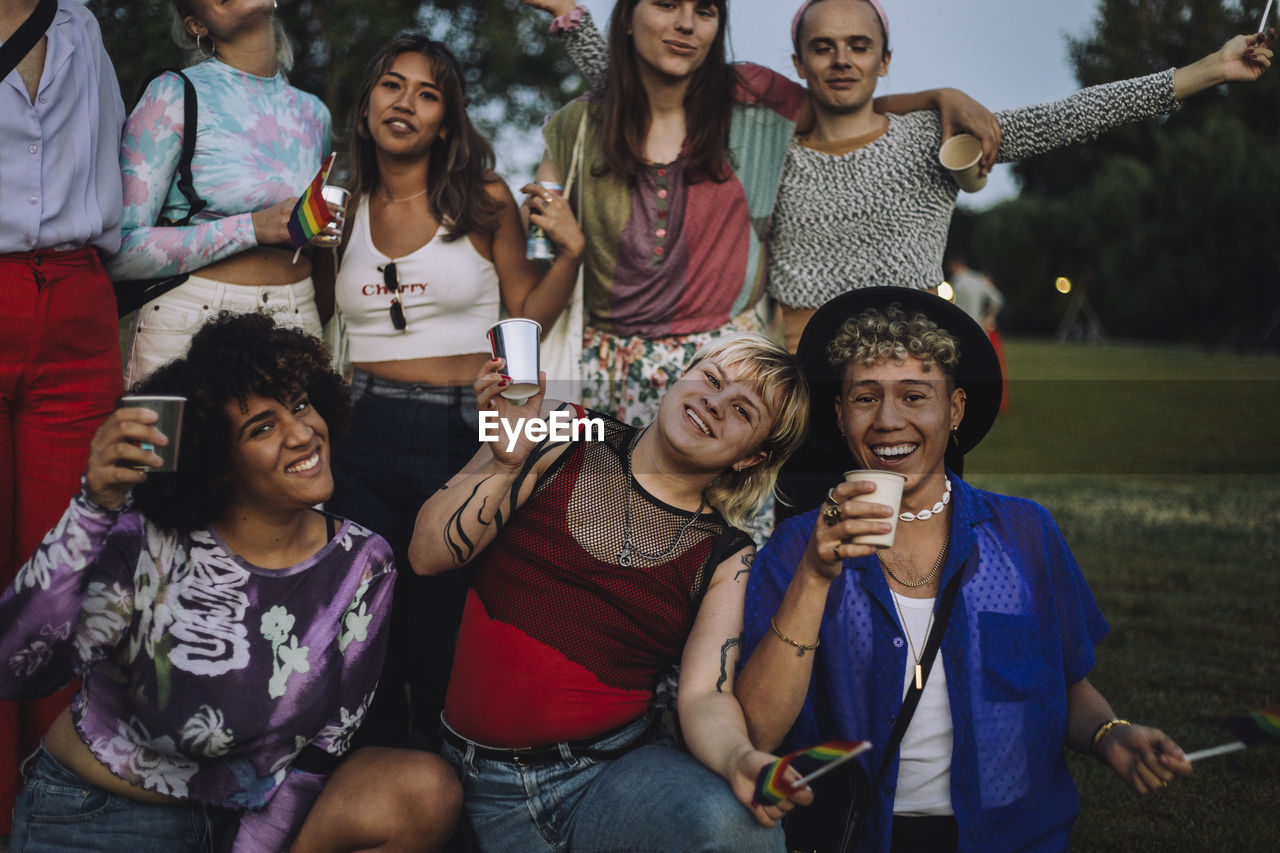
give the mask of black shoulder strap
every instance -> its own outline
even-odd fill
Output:
[[[172,225],[184,226],[208,204],[200,197],[194,187],[191,167],[195,150],[198,115],[198,99],[196,91],[191,81],[180,69],[160,69],[149,76],[143,83],[139,91],[139,98],[152,81],[163,73],[174,73],[182,79],[184,90],[184,128],[181,153],[177,171],[178,175],[177,187],[189,204],[187,215]]]
[[[10,37],[0,47],[0,80],[6,77],[35,46],[51,25],[55,16],[57,5],[56,0],[40,0],[35,9]]]
[[[920,659],[922,670],[921,688],[917,688],[913,682],[905,697],[888,740],[876,780],[877,785],[886,771],[903,738],[915,711],[937,654],[958,594],[964,572],[962,567],[950,580],[940,594],[935,610],[933,626]]]

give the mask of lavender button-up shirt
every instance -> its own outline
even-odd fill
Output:
[[[84,6],[73,0],[59,0],[57,13],[49,29],[45,63],[34,103],[16,68],[0,81],[0,254],[43,249],[66,250],[92,245],[109,255],[119,249],[122,200],[119,149],[125,113],[114,69],[103,47],[97,20]]]

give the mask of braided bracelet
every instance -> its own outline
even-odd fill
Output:
[[[1118,726],[1133,726],[1130,721],[1118,718],[1115,718],[1101,724],[1096,730],[1092,738],[1091,745],[1091,753],[1098,757],[1098,748],[1101,742],[1112,729]]]
[[[774,620],[771,616],[770,622],[771,628],[774,634],[783,641],[797,649],[797,656],[803,657],[806,651],[812,651],[817,649],[820,644],[820,639],[816,640],[813,644],[803,644],[796,641],[785,634],[778,628]]]

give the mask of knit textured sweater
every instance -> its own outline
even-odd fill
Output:
[[[866,286],[936,287],[943,279],[942,262],[948,231],[958,192],[957,184],[936,159],[942,138],[938,113],[922,110],[903,116],[888,115],[889,130],[866,146],[838,157],[807,148],[795,140],[789,147],[775,208],[768,282],[769,293],[782,304],[798,308],[816,308],[845,291]],[[1004,136],[996,160],[1005,163],[1090,140],[1115,126],[1174,111],[1179,105],[1173,93],[1173,69],[1147,76],[1086,88],[1060,101],[995,112]]]

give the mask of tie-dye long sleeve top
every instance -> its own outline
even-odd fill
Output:
[[[116,278],[153,278],[194,271],[258,245],[250,214],[301,193],[316,173],[331,144],[331,120],[327,107],[317,98],[292,87],[280,73],[268,78],[248,74],[211,58],[184,71],[197,91],[198,115],[192,172],[195,189],[208,204],[186,227],[156,226],[158,218],[179,222],[190,208],[177,186],[177,171],[184,132],[184,88],[177,74],[165,73],[153,80],[125,124],[121,153],[124,199],[122,249],[108,261],[108,271]]]
[[[395,572],[390,548],[382,538],[350,522],[341,522],[332,540],[312,557],[288,569],[257,568],[233,552],[212,528],[183,534],[158,529],[138,513],[103,510],[79,495],[0,599],[0,699],[49,695],[79,674],[84,682],[70,704],[74,725],[94,756],[115,775],[145,789],[174,797],[248,812],[236,848],[284,850],[322,786],[324,776],[292,768],[292,761],[310,744],[334,756],[344,755],[373,695],[386,645]]]

